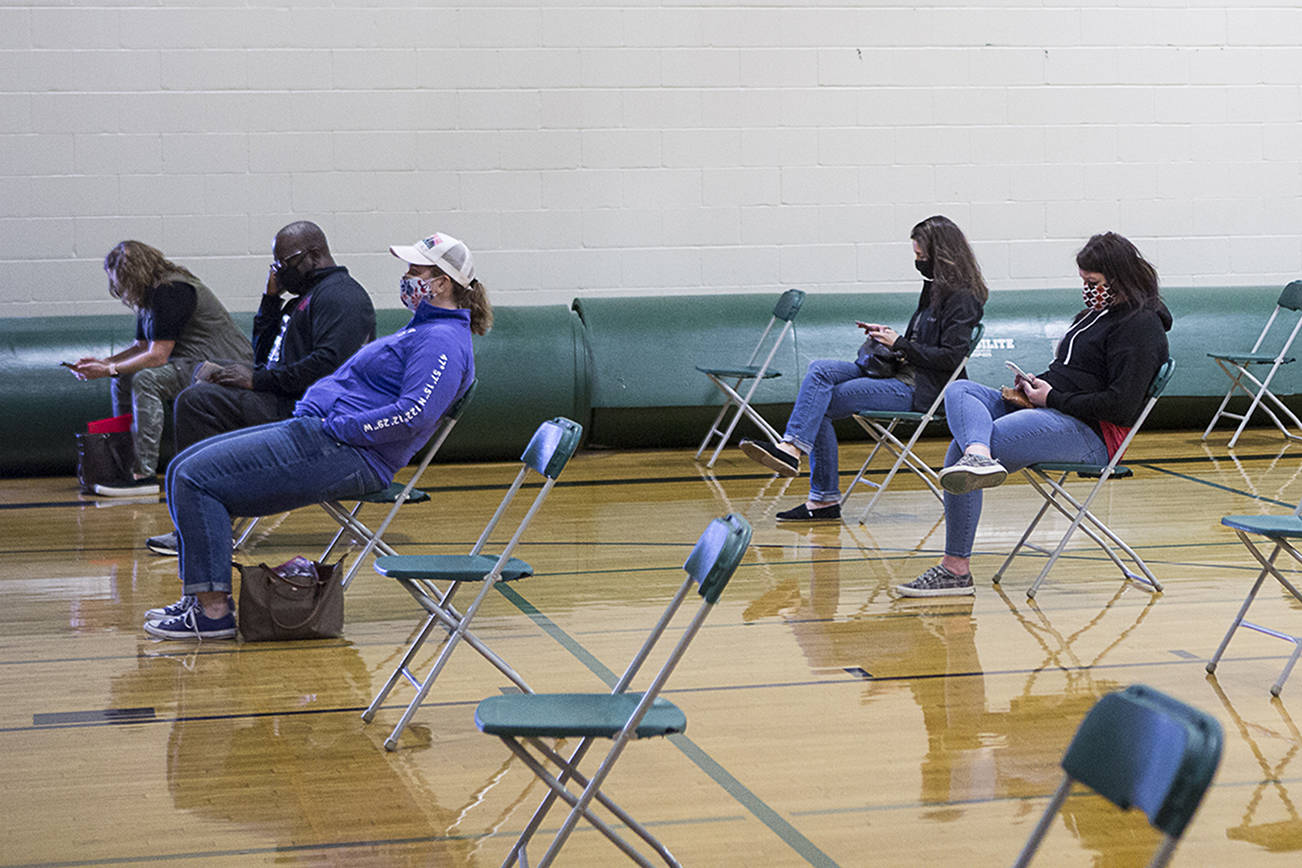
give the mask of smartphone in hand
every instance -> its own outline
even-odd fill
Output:
[[[1010,371],[1014,374],[1015,378],[1020,378],[1031,382],[1034,378],[1029,375],[1025,372],[1015,363],[1010,360],[1006,360],[1005,364]]]
[[[60,361],[58,364],[63,367],[74,368],[75,364],[71,362],[65,361]]]

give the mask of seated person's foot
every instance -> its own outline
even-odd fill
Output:
[[[143,629],[152,636],[163,639],[176,640],[233,639],[236,635],[236,622],[234,610],[228,610],[225,615],[217,618],[209,618],[197,601],[181,614],[172,618],[158,621],[146,621]]]
[[[895,586],[895,591],[902,597],[965,596],[975,594],[973,579],[970,574],[958,575],[938,563],[911,582]]]
[[[743,439],[739,444],[741,451],[748,457],[760,464],[784,477],[794,477],[798,475],[800,462],[798,457],[789,454],[778,446],[766,441],[758,441]]]
[[[839,521],[841,517],[841,509],[839,503],[834,503],[826,506],[810,509],[807,503],[802,503],[795,507],[778,513],[774,516],[778,522],[802,522]]]
[[[1006,480],[1008,473],[1002,464],[992,458],[972,453],[966,453],[956,463],[942,469],[939,474],[941,486],[949,493],[959,495],[980,489],[998,486]]]
[[[153,553],[164,556],[178,556],[178,536],[175,530],[167,533],[147,538],[145,545]]]
[[[152,608],[145,612],[145,622],[167,620],[181,616],[192,607],[197,605],[196,598],[192,595],[183,595],[179,600],[167,606]],[[234,610],[234,602],[232,597],[227,595],[227,605],[229,609]]]
[[[93,490],[95,494],[106,497],[134,497],[158,495],[161,491],[156,477],[149,476],[140,478],[133,478],[129,477],[121,480],[116,480],[111,483],[95,484]]]

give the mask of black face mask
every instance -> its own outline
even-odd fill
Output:
[[[921,274],[925,280],[933,280],[934,276],[933,262],[930,259],[922,260],[915,259],[915,268]]]
[[[307,287],[307,279],[294,265],[287,265],[276,272],[276,281],[281,290],[294,295],[302,294]]]

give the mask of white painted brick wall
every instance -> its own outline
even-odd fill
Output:
[[[256,307],[274,230],[294,218],[316,219],[337,252],[385,307],[394,305],[395,268],[384,248],[440,227],[469,241],[497,301],[509,304],[566,302],[575,295],[779,290],[793,284],[815,292],[913,289],[909,226],[932,213],[948,213],[968,230],[994,290],[1073,285],[1072,254],[1090,232],[1113,228],[1129,235],[1155,260],[1167,286],[1280,284],[1302,272],[1302,10],[1279,0],[1052,0],[921,0],[907,4],[803,0],[707,1],[668,6],[641,0],[491,0],[479,5],[440,0],[303,0],[230,2],[8,0],[0,10],[0,316],[46,313],[50,285],[88,310],[117,311],[104,290],[101,256],[122,237],[148,240],[197,270],[236,310]]]

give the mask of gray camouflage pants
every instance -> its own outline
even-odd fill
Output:
[[[163,429],[166,410],[180,391],[190,384],[195,369],[200,362],[190,359],[173,359],[161,366],[141,370],[133,374],[123,374],[111,381],[112,408],[114,416],[130,412],[133,416],[131,429],[135,455],[133,471],[138,478],[156,475],[159,456],[159,446]]]

